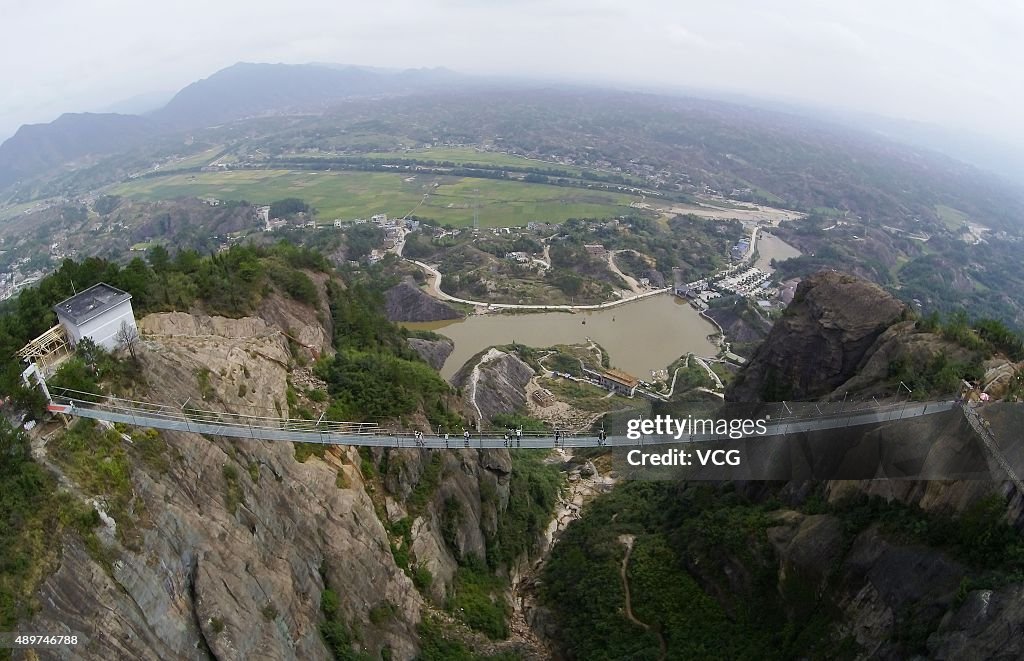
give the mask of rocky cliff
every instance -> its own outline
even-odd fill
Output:
[[[829,271],[819,273],[802,281],[798,287],[794,299],[729,391],[728,398],[733,401],[749,401],[817,398],[830,393],[855,375],[878,337],[901,317],[906,307],[876,285],[849,275]]]
[[[417,656],[420,613],[444,602],[460,558],[487,555],[487,536],[493,534],[509,499],[510,459],[506,451],[385,451],[361,455],[353,448],[333,448],[298,461],[293,444],[208,437],[182,432],[159,432],[146,442],[159,463],[132,458],[128,478],[132,508],[120,521],[107,515],[106,494],[84,492],[66,475],[61,478],[78,497],[96,502],[108,524],[100,528],[98,545],[68,536],[57,571],[43,580],[38,593],[39,608],[25,630],[81,632],[89,644],[53,654],[58,658],[244,658],[331,659],[320,631],[324,616],[320,602],[329,587],[337,598],[336,617],[355,650],[407,660]],[[187,400],[202,408],[273,417],[289,415],[287,384],[297,340],[313,354],[328,351],[330,333],[315,310],[267,301],[258,317],[231,319],[175,313],[151,315],[139,321],[143,339],[139,352],[145,383],[136,387],[138,398],[177,406]],[[415,567],[427,568],[434,580],[421,594],[410,577]],[[52,466],[50,443],[40,441],[36,456]],[[139,442],[140,429],[125,429],[124,443]],[[395,534],[395,523],[407,520],[412,535]]]
[[[492,348],[467,362],[451,379],[452,383],[462,390],[467,412],[476,419],[486,421],[499,414],[516,412],[526,404],[526,385],[534,375],[533,369],[514,354]]]
[[[410,346],[421,358],[435,369],[440,371],[448,357],[454,349],[454,344],[450,339],[444,338],[436,340],[431,340],[419,338],[409,338],[408,342]]]
[[[774,495],[805,506],[809,494],[818,491],[835,513],[815,515],[777,509],[767,533],[778,567],[778,589],[790,605],[815,595],[837,611],[828,637],[855,641],[863,658],[896,659],[923,652],[932,658],[1020,658],[1024,651],[1015,632],[1024,628],[1024,611],[1018,602],[1022,589],[1019,579],[993,580],[990,572],[1010,571],[1008,565],[984,568],[987,562],[970,551],[987,543],[983,533],[960,544],[949,539],[977,522],[978,512],[988,506],[990,531],[1007,522],[1017,531],[999,533],[1016,536],[1024,523],[1024,498],[958,411],[917,420],[827,433],[790,435],[784,439],[791,454],[828,459],[838,466],[852,458],[864,460],[866,448],[884,448],[887,478],[790,482]],[[891,393],[890,369],[901,362],[922,366],[940,352],[954,361],[968,361],[971,352],[934,334],[916,330],[914,321],[902,321],[903,305],[875,286],[838,273],[820,273],[802,282],[793,303],[727,394],[733,402],[791,398],[842,398],[847,391],[865,395]],[[1005,457],[1016,466],[1024,459],[1017,430],[1024,421],[1024,407],[1018,404],[991,405],[984,413]],[[982,386],[995,393],[1006,389],[1017,369],[1012,363],[996,360],[987,362]],[[908,512],[925,512],[911,530],[948,525],[946,534],[929,537],[894,531],[893,519]],[[845,504],[868,498],[884,503],[869,514],[861,509],[858,534],[850,538],[851,518]],[[748,483],[739,487],[756,500],[764,497],[765,484]],[[895,479],[902,468],[921,467],[914,479]],[[977,471],[973,478],[940,478]]]
[[[388,320],[396,322],[417,322],[436,321],[462,318],[462,314],[446,304],[431,297],[419,289],[412,283],[408,281],[404,281],[385,292],[385,310]]]

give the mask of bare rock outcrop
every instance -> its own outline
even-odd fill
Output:
[[[385,292],[385,312],[388,319],[395,322],[414,322],[437,321],[462,318],[462,314],[450,306],[429,296],[409,281],[403,281]]]
[[[329,448],[323,457],[297,461],[293,444],[206,436],[165,430],[158,437],[164,464],[157,466],[133,459],[130,478],[135,501],[131,520],[116,521],[117,528],[139,532],[133,543],[101,529],[102,550],[68,539],[58,570],[43,581],[38,592],[40,608],[24,626],[33,631],[74,631],[89,635],[89,644],[54,652],[54,658],[330,659],[320,633],[322,594],[330,586],[338,597],[340,618],[362,652],[410,660],[419,654],[417,628],[427,598],[442,604],[461,558],[486,555],[488,535],[494,535],[509,498],[511,463],[507,451],[379,451],[374,460],[380,476],[363,472],[364,460],[354,448]],[[238,319],[171,313],[147,316],[139,322],[144,334],[139,354],[146,380],[139,397],[149,401],[176,404],[188,401],[199,408],[273,417],[289,415],[286,392],[291,350],[276,325],[256,316]],[[435,579],[426,599],[391,554],[394,540],[370,495],[382,486],[389,495],[388,520],[412,516],[412,561],[429,569]]]
[[[499,414],[516,412],[527,403],[526,386],[534,375],[533,369],[515,355],[492,348],[483,354],[472,359],[452,377],[452,384],[462,389],[466,407],[470,415],[481,420],[488,420]]]
[[[454,342],[447,338],[443,338],[436,340],[431,340],[419,338],[408,338],[408,342],[411,348],[427,363],[436,370],[440,370],[443,366],[448,357],[454,349]]]
[[[902,316],[905,306],[876,285],[849,275],[826,270],[801,281],[792,303],[726,394],[731,401],[752,401],[813,398],[825,395],[853,377],[876,339]]]

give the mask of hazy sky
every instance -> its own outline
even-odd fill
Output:
[[[7,137],[20,123],[50,121],[62,112],[98,109],[141,93],[176,89],[238,61],[298,63],[316,61],[395,67],[446,66],[466,73],[505,73],[642,85],[685,86],[737,92],[912,119],[1024,141],[1019,109],[1024,105],[1024,2],[997,0],[864,0],[857,2],[798,0],[619,0],[376,0],[358,3],[335,0],[179,0],[159,3],[135,0],[0,0],[3,31],[0,53],[0,137]]]

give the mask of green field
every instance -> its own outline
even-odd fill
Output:
[[[187,156],[175,161],[165,164],[163,170],[170,171],[192,168],[197,168],[208,164],[215,159],[220,152],[223,151],[223,146],[216,146],[198,153]]]
[[[959,231],[963,224],[969,221],[969,217],[960,210],[944,205],[935,205],[935,210],[941,221],[952,231]]]
[[[478,190],[480,226],[485,227],[520,226],[534,220],[557,222],[576,217],[607,218],[627,213],[630,202],[637,198],[628,195],[567,187],[499,180],[418,175],[414,177],[400,174],[368,172],[329,172],[273,170],[247,170],[173,175],[140,179],[114,187],[110,192],[130,198],[151,200],[209,196],[265,204],[288,197],[299,197],[316,208],[320,220],[365,218],[377,212],[400,217],[415,211],[415,215],[458,226],[470,226],[473,218],[474,191]]]

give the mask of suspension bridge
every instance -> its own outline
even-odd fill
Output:
[[[763,434],[744,429],[724,432],[715,425],[701,425],[701,432],[680,433],[675,429],[660,430],[664,433],[592,433],[580,433],[567,431],[471,432],[439,429],[430,433],[391,429],[372,423],[295,419],[241,414],[199,409],[188,405],[170,406],[67,390],[53,395],[47,408],[52,413],[127,425],[243,439],[377,447],[449,449],[468,448],[482,449],[495,448],[523,449],[643,446],[756,438],[892,422],[945,412],[959,406],[956,400],[914,402],[908,398],[901,402],[880,403],[874,399],[856,402],[786,402],[758,405],[756,419],[763,423]]]

